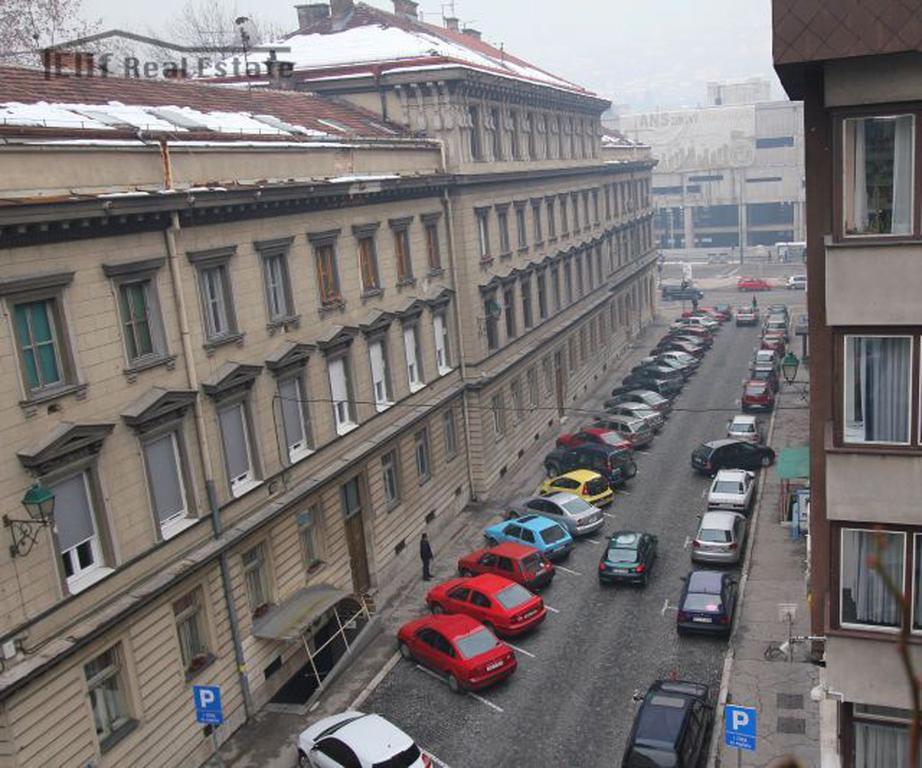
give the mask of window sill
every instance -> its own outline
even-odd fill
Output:
[[[358,423],[351,422],[347,422],[336,426],[336,431],[338,436],[344,436],[359,427]]]
[[[414,286],[416,283],[416,277],[408,277],[403,279],[398,280],[396,284],[398,288],[410,286]]]
[[[201,661],[196,664],[194,660],[185,673],[185,678],[186,682],[190,682],[207,669],[216,661],[216,656],[211,653],[207,653]]]
[[[415,394],[425,388],[425,383],[420,382],[418,383],[409,383],[409,389],[411,394]]]
[[[557,241],[559,239],[555,236],[548,238],[547,243],[549,245],[555,244]]]
[[[267,330],[272,334],[280,330],[286,331],[299,328],[301,316],[300,313],[277,318],[269,321],[266,325]]]
[[[419,483],[418,483],[420,487],[428,483],[431,479],[431,474],[419,478]]]
[[[174,537],[186,529],[193,526],[198,522],[198,518],[186,516],[168,522],[165,524],[161,524],[161,534],[164,540],[168,540]]]
[[[538,249],[542,248],[544,245],[544,241],[543,239],[539,239],[534,242],[534,246],[537,250]]]
[[[317,573],[323,569],[326,563],[323,559],[317,559],[307,566],[306,571],[307,575],[313,575]]]
[[[438,370],[439,375],[442,376],[448,375],[450,373],[454,370],[452,367],[439,367]]]
[[[80,593],[113,573],[115,569],[107,567],[101,567],[91,572],[68,581],[67,584],[68,592],[73,595]]]
[[[830,627],[827,631],[828,636],[884,642],[893,642],[897,640],[899,635],[899,629],[895,628],[870,628],[865,626],[861,627],[837,626],[839,627]],[[922,636],[916,635],[912,635],[908,641],[912,644],[922,644]]]
[[[501,252],[498,256],[502,259],[506,259],[511,258],[513,254],[511,250],[509,251]]]
[[[235,499],[240,498],[263,484],[263,480],[259,479],[252,479],[236,486],[231,489],[231,496]]]
[[[323,302],[318,312],[320,317],[323,318],[328,314],[335,311],[342,312],[346,309],[346,301],[340,298],[338,299]]]
[[[294,465],[302,461],[310,456],[315,452],[314,449],[309,448],[305,448],[300,450],[289,452],[289,466]]]
[[[100,741],[100,752],[105,753],[111,750],[133,732],[139,724],[137,720],[132,719],[127,721],[116,731],[104,739]]]
[[[443,268],[439,267],[431,267],[427,273],[429,277],[436,277],[443,276],[444,272]]]
[[[78,399],[83,399],[89,384],[83,383],[76,383],[61,386],[53,389],[35,393],[35,394],[19,402],[20,407],[24,409],[32,409],[70,395],[76,395]]]
[[[177,356],[174,354],[160,354],[162,355],[147,356],[146,358],[140,359],[123,369],[123,373],[130,382],[135,381],[138,374],[144,371],[163,366],[170,370],[174,369]]]
[[[479,263],[481,267],[489,267],[494,262],[494,258],[491,256],[483,256],[479,259]]]
[[[375,408],[377,413],[382,413],[388,410],[394,405],[394,401],[384,401],[386,402],[375,403]]]
[[[827,453],[842,455],[874,455],[879,456],[883,455],[898,456],[918,456],[922,450],[922,446],[875,443],[868,443],[860,444],[839,442],[832,445],[827,445],[825,449]]]
[[[223,336],[207,340],[202,346],[209,354],[218,348],[232,343],[242,347],[245,334],[241,332],[236,332]]]
[[[517,251],[518,255],[527,254],[529,250],[529,246],[525,245],[526,246],[519,246],[519,247]]]
[[[365,300],[382,296],[384,294],[384,290],[379,287],[374,287],[366,290],[361,294],[361,298],[363,301]]]

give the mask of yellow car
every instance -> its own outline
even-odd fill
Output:
[[[546,479],[537,490],[540,495],[547,495],[559,492],[568,492],[579,496],[586,502],[600,507],[609,504],[613,499],[614,493],[604,478],[598,473],[588,470],[575,470],[559,476]]]

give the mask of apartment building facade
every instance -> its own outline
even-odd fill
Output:
[[[917,9],[903,2],[818,7],[805,15],[801,3],[774,0],[774,65],[790,97],[804,100],[806,163],[808,301],[811,344],[811,561],[810,582],[812,627],[826,662],[826,697],[838,703],[837,743],[842,765],[869,768],[909,765],[909,726],[913,713],[911,689],[898,646],[899,635],[906,636],[906,654],[917,667],[922,657],[918,634],[922,626],[922,516],[918,502],[920,462],[920,307],[917,287],[922,284],[919,180],[922,38]]]
[[[649,194],[651,158],[600,151],[599,116],[607,103],[581,90],[458,60],[456,81],[425,93],[400,72],[384,99],[390,111],[366,108],[367,92],[322,94],[44,74],[5,68],[0,81],[4,126],[0,262],[3,472],[0,481],[3,509],[11,548],[0,551],[3,667],[0,671],[0,765],[199,765],[210,754],[210,734],[194,721],[191,685],[220,685],[226,722],[217,735],[222,740],[263,705],[304,706],[348,647],[362,647],[378,586],[416,567],[419,533],[452,523],[471,499],[484,497],[536,439],[557,425],[567,405],[604,371],[654,312]],[[53,521],[22,508],[32,483],[54,494]],[[416,31],[405,3],[388,23]]]

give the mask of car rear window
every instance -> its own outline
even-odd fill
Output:
[[[632,563],[636,561],[637,557],[636,549],[632,549],[616,547],[613,547],[608,549],[606,556],[607,561],[615,563]]]
[[[616,446],[623,442],[624,438],[618,433],[614,431],[609,431],[602,434],[602,441],[608,445]]]
[[[722,529],[700,529],[697,538],[701,541],[713,543],[727,543],[732,540],[730,531]]]
[[[596,495],[604,493],[609,486],[603,478],[596,478],[587,482],[586,487],[587,492],[591,495]]]
[[[714,483],[713,491],[714,493],[723,494],[736,494],[743,492],[742,484],[737,481],[718,481]]]
[[[463,658],[470,659],[487,652],[495,648],[500,644],[496,637],[486,628],[481,628],[465,636],[456,639],[456,645],[459,652]]]
[[[532,594],[523,587],[517,584],[512,584],[497,593],[496,598],[505,609],[510,610],[515,608],[531,600]]]
[[[523,571],[534,572],[538,570],[542,563],[542,558],[538,553],[534,553],[524,558],[521,562],[521,567]]]
[[[578,498],[573,498],[560,504],[561,508],[569,515],[580,515],[592,511],[593,507],[592,505]],[[542,534],[547,541],[546,531]]]
[[[544,541],[549,544],[557,542],[565,537],[565,531],[559,526],[555,525],[541,531],[541,535]]]
[[[688,611],[706,612],[713,613],[722,611],[722,604],[719,596],[710,594],[689,593],[686,597],[683,608]]]
[[[700,459],[708,459],[712,453],[712,449],[707,446],[702,445],[695,449],[693,453],[693,456]]]
[[[730,431],[734,433],[741,434],[746,434],[753,433],[755,429],[754,425],[750,424],[732,424]]]
[[[385,760],[374,763],[371,768],[409,768],[415,764],[421,757],[421,752],[417,746],[414,744],[405,750]]]
[[[761,383],[755,383],[751,384],[748,384],[745,389],[745,393],[748,395],[760,395],[764,393],[766,389],[765,385]]]
[[[636,736],[637,741],[653,746],[670,747],[675,744],[682,727],[685,716],[685,700],[681,698],[661,695],[654,695],[646,702],[641,711],[637,725]]]

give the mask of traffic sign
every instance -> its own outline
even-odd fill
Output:
[[[192,688],[197,722],[206,724],[219,725],[223,723],[223,712],[219,686],[206,686],[196,685]]]
[[[757,735],[757,712],[754,708],[729,705],[725,706],[725,746],[742,750],[755,751]]]

